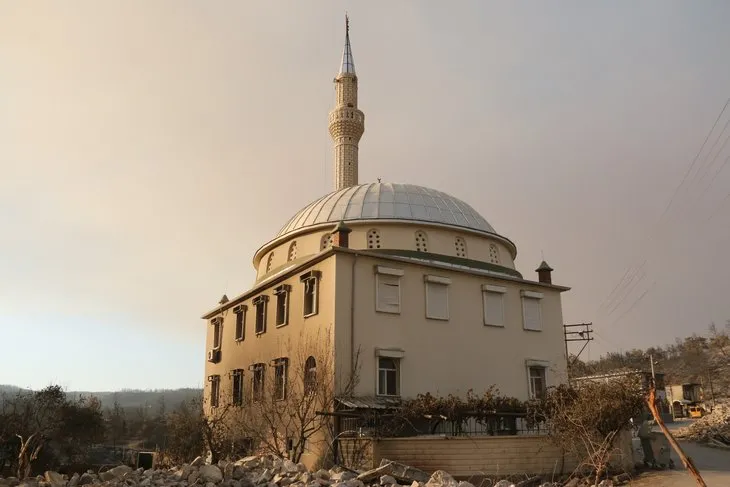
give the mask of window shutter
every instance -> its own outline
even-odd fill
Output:
[[[448,285],[434,282],[426,282],[426,290],[427,294],[426,299],[427,307],[426,314],[427,318],[447,320],[449,319],[448,301]]]
[[[503,294],[501,293],[485,291],[483,294],[484,308],[484,324],[489,325],[504,326]]]
[[[523,297],[523,307],[524,329],[529,330],[542,331],[541,318],[540,299],[528,297]]]
[[[399,277],[380,274],[376,277],[378,282],[377,310],[382,311],[396,313],[400,312],[400,286]]]

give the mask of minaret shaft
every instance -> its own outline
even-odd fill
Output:
[[[357,185],[358,181],[358,147],[360,139],[364,132],[364,113],[358,109],[357,100],[358,83],[353,60],[349,36],[349,21],[346,17],[346,35],[345,44],[340,71],[335,79],[336,103],[335,107],[329,114],[329,131],[334,143],[334,165],[335,189],[338,190]]]

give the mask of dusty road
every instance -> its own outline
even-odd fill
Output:
[[[692,442],[679,442],[687,455],[691,457],[709,487],[730,487],[730,450],[725,450],[706,447]],[[677,455],[672,451],[672,456],[676,466],[675,470],[669,471],[664,471],[642,475],[640,479],[633,481],[630,485],[638,487],[652,486],[663,487],[696,487],[697,483],[683,467]],[[681,424],[671,424],[670,430],[676,430]]]

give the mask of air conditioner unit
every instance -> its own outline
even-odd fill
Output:
[[[220,350],[209,350],[208,353],[207,358],[209,362],[216,362],[220,360]]]

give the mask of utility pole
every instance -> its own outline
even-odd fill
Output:
[[[711,395],[712,397],[712,407],[711,411],[715,409],[716,404],[715,403],[715,396],[712,383],[711,374],[714,370],[712,370],[708,369],[708,380],[710,388]]]
[[[593,323],[580,323],[576,324],[564,324],[564,334],[565,348],[567,367],[568,379],[570,379],[570,369],[574,362],[577,361],[581,354],[588,344],[588,343],[594,339],[591,335],[593,331],[591,327]],[[573,341],[584,342],[583,346],[573,360],[573,361],[570,360],[568,348],[568,342],[575,342]],[[575,329],[579,329],[576,331],[572,331]]]
[[[653,357],[652,354],[649,354],[649,356],[651,368],[652,381],[655,383],[656,383],[655,373]]]

